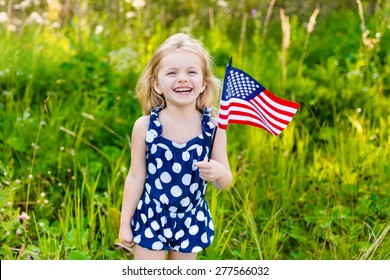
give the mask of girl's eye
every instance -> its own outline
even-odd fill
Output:
[[[168,72],[167,74],[168,76],[172,76],[176,74],[176,72]]]
[[[195,71],[190,71],[189,74],[194,75],[198,73]]]

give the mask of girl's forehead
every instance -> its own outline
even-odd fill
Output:
[[[168,68],[193,67],[198,67],[202,68],[203,64],[201,57],[197,54],[193,52],[185,50],[179,50],[181,49],[170,52],[163,56],[159,64],[159,68],[161,69]]]

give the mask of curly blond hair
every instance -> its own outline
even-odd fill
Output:
[[[153,86],[154,82],[157,81],[157,76],[159,69],[159,63],[164,56],[178,50],[188,51],[198,55],[201,59],[202,65],[203,76],[206,87],[204,91],[198,96],[196,103],[196,108],[202,112],[205,107],[213,107],[218,97],[220,89],[220,81],[214,75],[212,71],[213,62],[211,57],[201,42],[190,35],[179,33],[171,36],[163,42],[155,52],[138,80],[136,87],[136,94],[139,99],[142,109],[144,115],[149,115],[154,107],[160,106],[165,107],[166,103],[164,97],[156,92]]]

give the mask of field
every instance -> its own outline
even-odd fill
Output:
[[[216,233],[213,245],[198,255],[198,259],[249,260],[390,260],[390,5],[390,1],[294,1],[290,0],[206,1],[141,1],[137,0],[93,1],[82,0],[18,1],[0,1],[0,259],[8,260],[19,259],[67,260],[78,259],[132,259],[132,255],[117,244],[117,240],[123,187],[130,163],[130,142],[133,123],[142,113],[134,92],[136,81],[154,51],[168,36],[177,32],[189,32],[203,42],[215,61],[214,73],[222,80],[226,64],[231,56],[235,66],[250,74],[274,94],[301,104],[299,111],[284,132],[276,137],[254,127],[230,125],[227,131],[229,159],[234,178],[232,186],[220,192],[209,184],[207,198],[213,215]]]

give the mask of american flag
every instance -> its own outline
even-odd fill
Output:
[[[280,134],[292,119],[300,105],[300,104],[277,97],[267,90],[253,78],[242,70],[232,67],[230,61],[226,69],[219,111],[218,122],[218,127],[225,130],[228,124],[243,124],[255,126],[263,129],[275,136]]]

